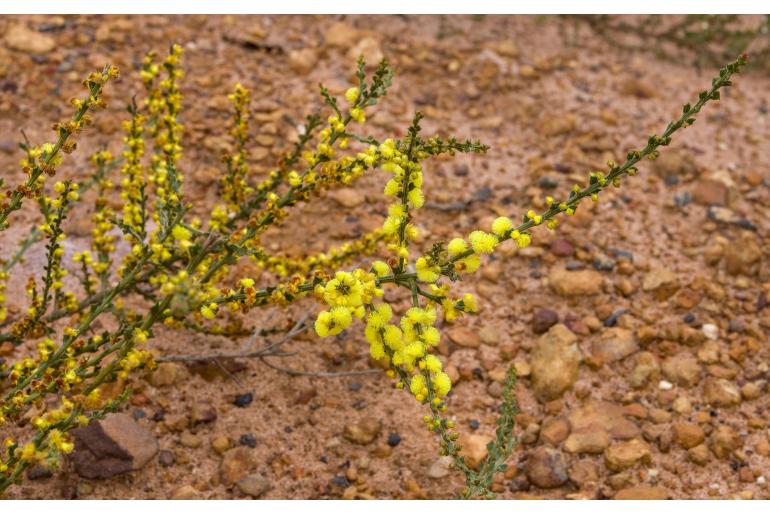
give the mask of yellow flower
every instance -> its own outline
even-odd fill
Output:
[[[133,334],[134,340],[138,343],[144,343],[147,341],[148,337],[148,333],[145,331],[139,328],[135,328]]]
[[[513,224],[510,218],[506,217],[499,217],[493,222],[492,227],[492,232],[500,237],[504,237],[508,231],[509,231],[513,228]]]
[[[430,260],[424,256],[419,258],[418,258],[415,264],[418,280],[423,282],[434,283],[440,276],[440,268],[438,265],[432,264]]]
[[[438,372],[433,378],[433,385],[438,396],[442,397],[446,396],[449,392],[451,388],[451,380],[448,375],[444,372]]]
[[[200,312],[203,317],[210,320],[210,319],[214,319],[216,316],[216,304],[213,303],[209,306],[204,305],[200,308]],[[210,306],[213,306],[213,308],[211,307]]]
[[[366,118],[363,110],[357,107],[350,109],[350,114],[351,118],[355,120],[359,123],[362,124],[364,123]]]
[[[448,243],[447,250],[450,255],[459,255],[467,250],[467,243],[461,238],[454,238]]]
[[[172,230],[172,235],[175,240],[182,242],[189,241],[192,235],[189,230],[177,224]]]
[[[473,251],[477,254],[488,254],[493,251],[498,242],[497,236],[478,230],[472,232],[469,237]]]
[[[475,297],[471,293],[466,293],[463,297],[463,304],[466,312],[470,312],[472,313],[476,312],[478,308]]]
[[[356,87],[350,87],[345,93],[345,97],[349,104],[353,105],[358,99],[360,95],[360,90]]]
[[[376,329],[383,329],[391,319],[393,315],[392,309],[390,305],[386,303],[383,303],[376,306],[370,313],[367,319],[367,324]]]
[[[374,274],[378,277],[383,277],[391,273],[391,269],[389,265],[383,261],[377,260],[372,265],[371,269]]]
[[[250,288],[254,286],[255,282],[253,279],[249,278],[244,278],[240,280],[240,285],[244,288]]]
[[[527,233],[522,233],[517,240],[517,243],[520,248],[525,248],[529,246],[531,242],[531,236]]]
[[[422,374],[417,374],[411,378],[410,385],[410,390],[416,397],[422,395],[424,396],[424,392],[427,393],[427,390],[425,380]]]
[[[474,253],[473,255],[469,256],[460,261],[464,264],[464,272],[468,273],[472,273],[476,271],[480,266],[480,257]]]
[[[442,369],[442,364],[438,357],[434,355],[430,354],[424,358],[425,368],[430,372],[434,374],[440,372]]]

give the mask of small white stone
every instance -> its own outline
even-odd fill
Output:
[[[759,476],[758,478],[757,476],[756,483],[759,485],[764,485],[766,482],[766,480],[764,476]]]
[[[658,388],[665,391],[670,390],[675,386],[671,383],[665,380],[661,380],[659,383]]]
[[[713,324],[704,324],[702,327],[702,331],[705,337],[711,340],[717,340],[719,336],[719,330],[717,326]]]

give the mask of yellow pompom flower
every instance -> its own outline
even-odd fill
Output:
[[[418,280],[429,283],[434,283],[440,276],[440,268],[438,265],[432,264],[430,260],[424,256],[419,258],[418,258],[415,264]]]
[[[472,273],[478,270],[480,266],[480,257],[474,253],[473,255],[469,256],[460,261],[464,264],[464,272],[468,273]]]
[[[483,231],[478,230],[472,232],[469,237],[473,251],[477,254],[488,254],[493,251],[498,242],[497,237],[492,234],[487,233]]]
[[[442,364],[438,357],[429,353],[424,359],[425,367],[427,370],[433,374],[439,373],[442,369]]]
[[[437,395],[441,397],[445,397],[449,392],[451,388],[451,380],[449,376],[444,372],[438,372],[433,376],[432,381]]]
[[[500,237],[504,237],[508,231],[510,231],[513,227],[513,223],[510,218],[506,217],[499,217],[495,219],[492,225],[492,232]]]
[[[463,297],[463,303],[465,312],[475,313],[478,309],[476,300],[474,296],[470,293],[466,293]]]
[[[376,329],[383,329],[391,319],[393,315],[392,309],[390,305],[385,303],[376,306],[370,313],[367,319],[367,324]]]
[[[425,380],[421,374],[417,374],[411,378],[410,385],[410,390],[414,396],[418,396],[423,395],[423,392],[427,390]]]
[[[520,248],[524,248],[528,247],[531,243],[531,237],[529,234],[525,233],[521,234],[517,240],[517,243]]]
[[[349,104],[353,105],[358,99],[360,95],[360,93],[359,88],[355,87],[350,87],[345,93],[345,97]]]
[[[448,253],[453,256],[461,254],[467,250],[467,243],[461,238],[453,238],[449,243],[447,247]]]
[[[378,277],[383,277],[387,275],[391,274],[391,269],[389,265],[383,261],[377,260],[372,265],[371,269],[374,274]]]

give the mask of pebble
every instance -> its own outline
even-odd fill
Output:
[[[570,432],[570,428],[566,419],[560,417],[556,418],[548,419],[544,422],[540,433],[540,437],[543,442],[553,446],[557,446],[567,438]]]
[[[458,442],[462,447],[460,455],[465,457],[466,464],[472,469],[477,470],[480,464],[486,457],[488,453],[487,445],[492,439],[487,436],[479,434],[462,434]]]
[[[710,461],[710,455],[708,447],[704,444],[701,444],[689,449],[687,454],[689,459],[694,463],[698,465],[704,465]]]
[[[610,445],[605,451],[604,455],[607,468],[616,473],[634,466],[639,463],[649,464],[651,460],[651,451],[649,445],[642,440],[636,438],[626,442],[617,442]]]
[[[575,252],[575,248],[569,241],[564,238],[556,237],[551,243],[550,248],[550,252],[554,255],[560,257],[569,257],[573,256]]]
[[[5,42],[10,49],[32,54],[44,54],[50,52],[56,47],[56,43],[53,37],[41,33],[30,29],[24,23],[19,23],[8,28],[5,37]]]
[[[532,324],[534,333],[539,334],[544,333],[559,321],[559,316],[557,312],[548,308],[538,308],[533,315]]]
[[[706,179],[698,181],[692,192],[692,197],[694,202],[700,205],[707,206],[725,206],[728,202],[728,188],[723,182],[719,181]]]
[[[611,441],[609,434],[604,429],[598,429],[594,431],[571,433],[564,443],[564,450],[573,454],[601,454],[610,445]]]
[[[450,466],[454,459],[450,456],[442,456],[437,459],[430,467],[428,471],[428,476],[434,479],[438,479],[446,477],[450,474]]]
[[[603,281],[602,276],[599,272],[590,269],[571,271],[557,267],[552,269],[548,277],[549,285],[556,294],[567,297],[578,296],[596,295],[601,291]]]
[[[671,497],[663,487],[643,486],[637,486],[622,489],[617,492],[613,498],[615,500],[666,500]]]
[[[561,453],[557,450],[546,447],[538,447],[529,457],[524,466],[525,473],[530,482],[537,487],[546,489],[555,488],[564,484],[568,481],[568,477],[566,461]]]
[[[219,470],[220,478],[223,483],[228,486],[236,483],[247,476],[251,468],[256,465],[252,452],[244,447],[237,447],[225,452],[220,463]]]
[[[396,447],[401,442],[401,438],[399,434],[395,432],[389,434],[387,441],[388,445],[392,447]]]
[[[659,301],[665,300],[672,296],[681,287],[677,275],[673,272],[669,270],[657,267],[650,270],[645,276],[642,283],[642,289],[647,292],[651,292],[654,298]]]
[[[160,464],[165,467],[173,466],[176,462],[176,457],[173,451],[165,449],[160,451],[158,459]]]
[[[730,209],[722,207],[713,206],[708,208],[707,217],[711,220],[718,222],[737,226],[749,230],[755,231],[758,228],[749,220],[740,216]]]
[[[226,436],[215,436],[211,441],[211,445],[215,452],[221,455],[225,452],[230,449],[231,445],[230,439]]]
[[[662,370],[665,377],[671,382],[680,386],[693,387],[699,383],[702,375],[702,368],[697,358],[688,351],[684,351],[666,359],[662,364]]]
[[[234,401],[234,405],[241,408],[245,407],[249,405],[253,402],[253,392],[246,392],[248,393],[240,394],[236,395]]]
[[[665,391],[670,390],[675,386],[671,383],[665,380],[661,380],[658,385],[658,389]]]
[[[617,327],[606,329],[598,339],[593,342],[591,346],[591,356],[603,363],[612,363],[620,360],[630,355],[640,349],[633,332],[628,329]]]
[[[678,444],[685,449],[689,449],[703,443],[705,439],[705,434],[702,428],[696,424],[688,423],[675,423],[672,427]]]
[[[248,495],[255,499],[260,497],[271,488],[271,484],[269,480],[258,474],[251,474],[239,480],[236,484],[238,488],[243,494]]]
[[[649,352],[638,352],[635,357],[635,365],[628,380],[632,387],[637,389],[645,387],[650,381],[655,379],[659,374],[660,367],[655,355]]]
[[[255,448],[257,444],[257,440],[253,434],[249,433],[244,433],[239,438],[239,442],[240,444],[251,448]]]
[[[171,496],[171,500],[197,500],[201,498],[200,493],[197,489],[190,485],[185,485],[178,488],[173,492]]]
[[[204,443],[201,437],[192,434],[188,432],[184,432],[180,438],[180,444],[185,447],[190,448],[198,448]]]
[[[199,402],[192,407],[190,417],[193,424],[201,424],[213,422],[217,419],[217,412],[216,408],[207,402]]]
[[[751,273],[752,266],[762,258],[763,253],[756,235],[748,233],[744,233],[739,240],[734,242],[726,247],[724,258],[726,271],[732,275],[747,274]]]
[[[318,57],[315,49],[309,48],[303,48],[301,49],[293,50],[288,53],[288,62],[291,69],[300,74],[307,74],[315,67]]]
[[[469,422],[469,427],[473,430],[477,430],[480,426],[479,421],[475,419],[471,419]]]
[[[481,339],[477,331],[464,326],[458,326],[451,329],[446,333],[452,342],[461,347],[472,348],[478,348],[481,344]]]
[[[169,362],[159,363],[157,368],[150,376],[149,381],[153,386],[158,387],[170,386],[181,382],[190,376],[186,367],[177,363]]]
[[[557,324],[550,328],[548,332],[541,336],[532,352],[531,367],[532,387],[537,397],[542,401],[550,401],[558,398],[576,382],[582,355],[577,345],[577,337],[562,324]]]
[[[741,403],[741,395],[737,386],[732,382],[726,379],[718,379],[713,377],[709,377],[704,381],[703,394],[705,402],[717,407],[728,407]]]
[[[359,189],[349,188],[340,188],[329,193],[329,197],[339,205],[346,208],[352,208],[360,205],[365,202],[365,196],[363,191]]]
[[[712,324],[703,324],[701,329],[704,336],[708,339],[713,340],[717,340],[719,337],[719,329],[716,325]]]
[[[736,430],[729,426],[725,425],[719,425],[710,435],[709,447],[716,457],[720,459],[725,459],[731,456],[733,452],[741,447],[742,443],[741,438]]]
[[[370,418],[366,418],[361,421],[362,422],[345,425],[342,436],[349,441],[361,445],[365,445],[371,443],[379,436],[382,426],[381,422],[378,420]]]

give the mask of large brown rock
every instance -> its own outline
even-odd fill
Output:
[[[578,337],[562,324],[556,324],[549,331],[539,338],[532,353],[531,368],[532,386],[537,397],[543,401],[550,401],[558,398],[573,385],[577,378],[582,355],[576,343]]]
[[[159,450],[158,442],[154,435],[124,413],[109,414],[105,419],[93,422],[82,428],[75,429],[71,432],[75,439],[75,449],[71,456],[76,472],[82,477],[89,479],[106,479],[125,472],[139,469],[149,462]]]

